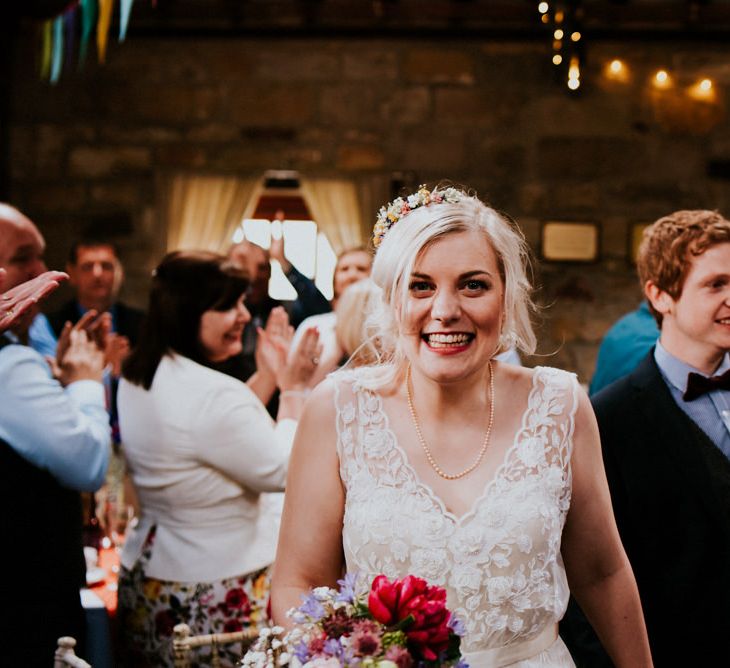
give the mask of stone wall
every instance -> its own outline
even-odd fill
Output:
[[[530,361],[576,370],[584,382],[590,379],[598,343],[611,322],[638,303],[639,291],[627,254],[629,227],[679,208],[715,208],[730,213],[730,182],[708,176],[709,161],[725,166],[730,159],[730,136],[721,97],[730,80],[730,56],[726,48],[692,44],[588,43],[580,94],[569,95],[565,86],[555,81],[549,43],[532,43],[405,39],[401,41],[301,39],[133,39],[111,49],[106,66],[89,64],[82,73],[66,72],[55,88],[37,80],[33,39],[18,39],[11,115],[11,200],[37,221],[49,242],[49,264],[60,267],[72,238],[88,228],[117,235],[127,270],[126,299],[144,305],[147,276],[165,247],[160,212],[161,182],[175,171],[256,175],[269,168],[293,168],[309,175],[343,174],[387,187],[394,172],[412,173],[411,179],[431,183],[445,178],[467,185],[518,220],[537,254],[542,220],[596,221],[601,228],[601,261],[589,265],[541,264],[536,268],[539,301],[546,306],[540,326],[540,356]],[[683,88],[700,76],[713,76],[719,97],[715,103],[691,101],[677,92],[653,93],[646,81],[657,68],[667,68]],[[602,74],[603,65],[615,56],[624,59],[633,75],[627,83],[610,82]]]

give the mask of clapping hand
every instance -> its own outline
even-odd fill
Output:
[[[280,263],[283,272],[287,273],[291,267],[290,263],[285,255],[284,237],[280,226],[282,223],[277,220],[272,223],[272,231],[271,242],[269,250],[269,256],[272,260],[276,260]]]
[[[264,329],[258,327],[255,355],[256,368],[259,373],[272,377],[276,380],[282,368],[286,363],[288,353],[295,330],[290,326],[288,314],[282,306],[273,308],[268,318]]]
[[[66,322],[58,340],[55,358],[47,358],[53,374],[58,379],[63,383],[64,371],[65,358],[70,348],[73,334],[81,331],[85,333],[87,341],[95,346],[104,355],[107,349],[109,335],[111,330],[111,316],[108,312],[98,315],[96,311],[88,310],[75,325]]]
[[[308,388],[311,380],[320,363],[320,357],[322,350],[322,345],[319,341],[319,333],[316,327],[309,327],[305,331],[291,355],[285,367],[282,371],[281,377],[277,379],[281,391],[292,390],[299,390]]]
[[[53,292],[68,276],[65,272],[48,271],[28,281],[22,283],[8,290],[0,295],[0,333],[16,324],[21,317],[33,306]],[[6,273],[5,269],[0,269],[0,289],[6,278]]]
[[[105,361],[104,352],[85,328],[71,328],[68,333],[63,356],[59,361],[54,362],[56,368],[54,374],[61,384],[65,386],[80,380],[92,380],[101,382]]]
[[[115,333],[109,333],[105,350],[107,364],[111,365],[111,372],[114,377],[120,377],[122,364],[129,354],[131,348],[129,339],[125,336]]]

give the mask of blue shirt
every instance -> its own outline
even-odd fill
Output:
[[[730,459],[730,391],[717,389],[704,394],[690,402],[684,401],[683,396],[686,390],[689,372],[707,375],[671,355],[658,341],[654,353],[654,358],[675,402],[705,433],[726,456]],[[730,353],[726,353],[722,363],[712,375],[720,375],[730,368]]]
[[[0,437],[34,466],[48,471],[64,486],[79,491],[96,491],[104,481],[110,454],[110,431],[104,399],[104,389],[101,383],[90,380],[77,381],[64,388],[52,376],[45,360],[28,346],[16,344],[4,347],[0,352]]]
[[[43,313],[39,313],[34,319],[28,331],[29,345],[35,350],[43,356],[56,357],[57,340],[50,324],[47,318]]]
[[[593,395],[604,387],[633,371],[655,343],[659,336],[659,332],[656,322],[649,309],[647,304],[644,300],[637,309],[619,319],[607,332],[600,346],[595,371],[590,384],[589,394]]]

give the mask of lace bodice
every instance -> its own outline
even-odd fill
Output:
[[[448,511],[429,486],[420,481],[390,428],[380,395],[361,386],[359,370],[335,373],[340,474],[346,490],[343,543],[348,572],[356,571],[371,578],[381,572],[392,578],[413,573],[447,589],[449,606],[468,628],[461,649],[471,652],[528,641],[558,622],[566,610],[569,593],[560,551],[562,531],[570,503],[572,438],[577,400],[577,384],[574,375],[544,366],[535,370],[527,406],[518,431],[502,463],[469,512],[459,518]],[[573,665],[569,663],[540,661],[538,665]]]

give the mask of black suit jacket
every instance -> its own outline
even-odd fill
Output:
[[[117,333],[129,339],[131,347],[135,346],[138,340],[144,315],[143,311],[126,305],[117,301],[114,305],[115,313],[115,324]],[[54,312],[47,314],[47,318],[57,338],[68,320],[74,325],[81,317],[77,300],[73,299],[64,304],[61,308]]]
[[[635,371],[604,389],[592,398],[600,430],[606,472],[619,531],[637,580],[656,666],[730,666],[730,462],[695,423],[677,406],[655,362],[652,350]]]

